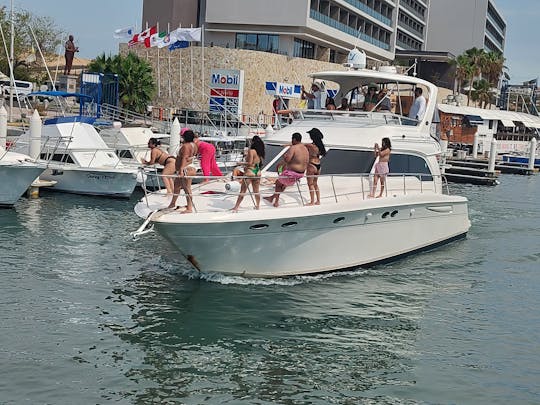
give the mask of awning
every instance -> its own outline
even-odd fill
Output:
[[[515,125],[513,121],[509,120],[507,120],[501,119],[500,121],[503,126],[506,127],[515,127]]]
[[[473,126],[483,125],[485,123],[484,122],[483,118],[477,115],[465,115],[464,117],[464,121],[466,125]]]

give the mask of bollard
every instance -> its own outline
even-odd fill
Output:
[[[180,144],[180,135],[181,127],[177,117],[175,117],[171,126],[170,135],[170,139],[169,144],[168,153],[173,156],[176,156],[178,152]]]
[[[8,116],[7,111],[3,105],[0,108],[0,148],[6,148],[7,132],[7,118]]]
[[[534,171],[532,170],[534,170],[536,154],[537,141],[536,138],[532,138],[529,145],[530,149],[528,166],[528,170]]]
[[[493,139],[491,143],[490,151],[489,153],[489,157],[488,172],[493,173],[495,170],[495,163],[497,155],[497,140]]]
[[[33,159],[37,160],[40,156],[41,145],[41,141],[42,121],[37,110],[35,109],[30,120],[30,135],[29,150],[28,155]]]
[[[477,159],[478,155],[478,138],[479,140],[478,130],[474,135],[473,145],[472,156],[475,159]]]

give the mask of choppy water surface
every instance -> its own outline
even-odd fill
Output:
[[[499,187],[455,186],[454,191],[469,197],[472,226],[468,239],[388,265],[328,276],[259,281],[219,276],[198,277],[161,237],[153,234],[133,243],[128,234],[140,224],[132,209],[135,200],[121,201],[50,193],[38,200],[21,200],[14,210],[0,210],[0,310],[0,404],[24,403],[79,404],[103,403],[270,404],[394,403],[473,404],[540,403],[540,213],[540,178],[504,176]]]

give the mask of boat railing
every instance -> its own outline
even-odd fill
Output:
[[[295,120],[320,120],[343,121],[348,120],[356,122],[363,121],[368,124],[374,125],[378,124],[383,125],[399,125],[414,126],[418,125],[418,120],[410,118],[388,111],[371,111],[349,110],[332,110],[322,109],[318,110],[312,109],[292,109],[290,112]]]
[[[375,197],[373,188],[374,174],[327,174],[329,175],[307,176],[278,194],[292,196],[292,205],[307,206],[310,198],[310,192],[307,182],[308,178],[317,178],[319,184],[326,182],[324,188],[320,188],[321,198],[321,204],[338,203],[355,200],[360,201]],[[219,194],[222,198],[244,196],[249,197],[255,207],[255,194],[250,186],[250,182],[254,177],[230,175],[232,176],[186,176],[182,178],[193,180],[191,197],[197,197],[192,199],[195,212],[203,212],[204,210],[197,206],[198,198],[212,198]],[[423,173],[391,173],[387,175],[383,197],[387,198],[401,195],[445,192],[449,194],[448,183],[443,175],[435,175]],[[162,193],[162,186],[155,186],[163,182],[153,180],[154,176],[159,178],[168,177],[174,179],[176,175],[165,176],[157,173],[145,172],[142,185],[147,205],[149,205],[149,196],[156,193]],[[266,195],[274,193],[273,188],[269,191],[268,186],[272,186],[280,176],[274,174],[259,177],[262,190],[258,193]],[[240,192],[241,182],[246,182],[247,188],[244,194]],[[291,207],[291,198],[283,206]],[[207,187],[201,185],[213,184],[214,189]],[[380,183],[375,190],[380,191]],[[207,211],[220,211],[215,209],[208,209]],[[185,195],[183,192],[178,195]]]

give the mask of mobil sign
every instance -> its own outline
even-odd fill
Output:
[[[266,94],[277,96],[281,98],[289,99],[294,98],[300,98],[301,94],[301,85],[287,83],[275,82],[266,82],[265,86]]]
[[[240,87],[243,87],[243,82],[244,78],[242,70],[224,69],[212,69],[210,79],[210,88],[219,89],[235,89],[240,90]]]
[[[212,69],[210,73],[210,81],[209,85],[210,89],[210,111],[225,112],[240,116],[242,113],[243,89],[244,83],[244,73],[242,70],[228,69]]]

